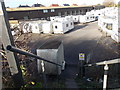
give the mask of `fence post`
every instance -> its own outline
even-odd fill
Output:
[[[103,90],[106,90],[107,87],[107,83],[108,71],[109,68],[107,64],[104,66],[104,77],[103,86]]]

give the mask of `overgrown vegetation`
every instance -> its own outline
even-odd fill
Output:
[[[6,88],[12,88],[14,85],[14,83],[13,83],[10,71],[9,65],[8,64],[6,55],[4,50],[0,50],[0,54],[2,57],[1,56],[2,61],[1,59],[2,67],[2,79],[3,87]]]

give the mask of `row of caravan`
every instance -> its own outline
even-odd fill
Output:
[[[85,23],[89,22],[96,21],[96,17],[93,15],[83,15],[85,16],[81,15],[80,18],[80,23]]]
[[[75,23],[85,23],[89,22],[96,21],[96,17],[93,15],[71,15],[69,16],[61,17],[57,16],[53,17],[50,17],[50,21],[73,21]]]
[[[119,20],[120,18],[118,17],[119,15],[118,10],[120,9],[116,7],[110,7],[108,8],[102,9],[102,13],[103,12],[99,18],[98,21],[98,26],[101,28],[98,30],[105,32],[106,36],[110,36],[111,38],[117,42],[120,42],[120,24]]]
[[[98,30],[105,32],[106,36],[110,36],[111,38],[117,42],[120,42],[120,22],[119,24],[118,19],[108,18],[104,16],[101,16],[98,20],[98,26],[101,28]]]
[[[101,12],[98,12],[103,10],[93,10],[88,12],[87,11],[86,15],[71,15],[63,17],[59,16],[50,17],[50,21],[44,20],[35,20],[23,21],[19,21],[19,23],[18,27],[22,33],[30,33],[28,32],[37,33],[60,33],[62,34],[67,32],[73,29],[74,28],[74,24],[77,23],[86,23],[96,21],[101,14]],[[12,31],[13,34],[16,34],[14,33],[16,32]],[[11,27],[13,27],[12,25]],[[19,31],[18,29],[17,31]]]
[[[19,22],[19,26],[22,32],[25,33],[30,33],[28,32],[36,33],[40,33],[38,34],[42,33],[46,33],[44,34],[49,33],[61,33],[62,34],[67,32],[74,28],[74,24],[73,21],[43,21],[40,20],[36,21],[23,21]]]
[[[18,27],[22,33],[31,33],[29,32],[36,33],[42,33],[47,34],[45,33],[63,34],[73,29],[74,27],[74,23],[84,23],[94,21],[97,19],[92,15],[77,15],[75,16],[69,16],[61,17],[57,16],[53,17],[50,17],[50,21],[42,20],[35,20],[23,21],[19,21],[19,23]],[[12,31],[13,35],[15,34],[15,31]]]

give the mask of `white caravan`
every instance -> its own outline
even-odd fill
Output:
[[[53,25],[53,32],[57,34],[63,34],[69,31],[69,22],[67,21],[62,22],[58,21],[60,22],[54,22]]]
[[[48,22],[50,21],[43,23],[42,24],[42,29],[43,33],[48,34],[49,34],[53,33],[53,29],[52,22]]]

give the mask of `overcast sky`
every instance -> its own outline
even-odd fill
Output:
[[[49,6],[51,4],[57,4],[61,5],[66,3],[71,5],[72,4],[85,5],[83,4],[87,5],[91,5],[100,4],[104,1],[102,0],[4,0],[5,2],[6,7],[9,7],[7,6],[12,7],[16,7],[20,5],[21,4],[22,5],[26,5],[26,4],[31,6],[32,5],[36,3],[38,3],[42,4],[46,6]]]

